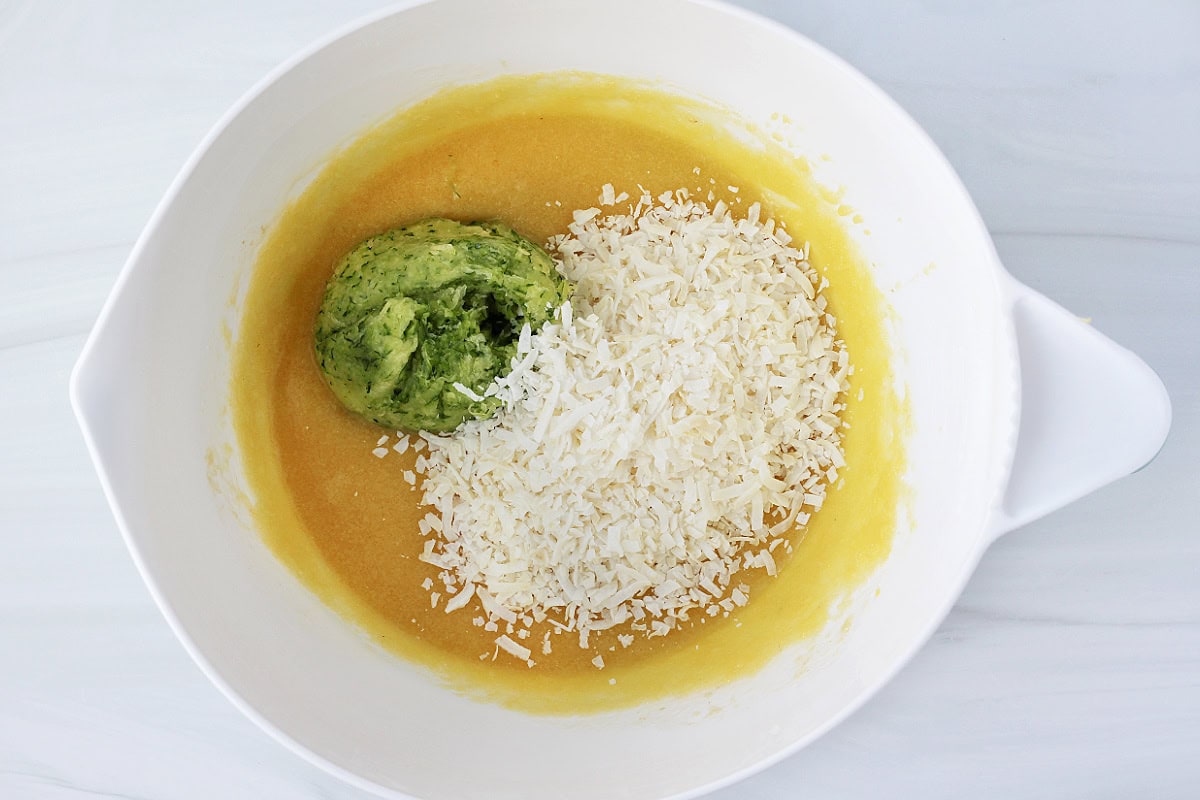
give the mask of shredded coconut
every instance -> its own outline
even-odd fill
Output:
[[[550,240],[562,273],[577,284],[574,296],[538,333],[523,329],[511,370],[486,390],[504,404],[493,419],[466,422],[453,436],[422,435],[423,502],[432,508],[420,529],[429,536],[422,559],[448,572],[448,614],[478,597],[490,631],[546,620],[560,630],[576,631],[584,648],[591,633],[627,623],[644,636],[664,636],[695,611],[712,616],[746,604],[750,588],[733,580],[740,568],[777,571],[770,549],[796,524],[803,524],[824,499],[826,483],[845,462],[840,451],[840,412],[850,366],[819,288],[825,284],[807,261],[807,245],[799,247],[753,203],[740,220],[721,201],[711,208],[682,190],[653,198],[645,191],[628,213],[605,215],[600,207],[575,211],[568,234]],[[529,650],[504,635],[495,644],[518,658],[529,659]],[[602,201],[618,201],[612,186],[604,186]]]

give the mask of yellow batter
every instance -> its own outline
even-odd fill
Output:
[[[608,709],[712,685],[754,671],[791,642],[821,630],[833,602],[860,583],[889,553],[903,472],[902,405],[891,389],[884,301],[848,237],[843,217],[812,180],[806,165],[772,144],[750,145],[726,128],[731,118],[716,108],[615,79],[573,74],[508,78],[444,91],[376,127],[332,157],[313,183],[282,214],[262,247],[248,292],[235,348],[231,401],[241,452],[254,494],[256,523],[271,548],[311,590],[382,645],[433,670],[454,688],[537,713],[575,713]],[[368,236],[429,216],[501,220],[537,242],[566,231],[573,209],[593,207],[605,182],[636,197],[639,183],[654,194],[685,187],[705,197],[710,190],[738,211],[757,200],[799,240],[811,242],[811,262],[830,282],[826,293],[854,366],[846,407],[845,468],[818,515],[790,538],[796,549],[774,579],[755,569],[740,577],[751,586],[751,602],[727,618],[693,614],[694,622],[664,638],[638,639],[627,650],[616,643],[617,629],[592,638],[593,647],[582,651],[573,636],[556,636],[549,656],[540,654],[541,630],[524,643],[535,651],[535,669],[502,653],[493,661],[495,634],[471,625],[474,607],[449,615],[431,606],[422,581],[437,571],[417,558],[424,540],[417,532],[419,494],[400,479],[415,454],[379,459],[371,453],[383,431],[345,410],[324,384],[313,355],[313,323],[326,281],[339,257]],[[599,652],[607,665],[599,671],[590,662]]]

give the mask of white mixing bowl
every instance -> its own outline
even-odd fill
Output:
[[[385,13],[332,37],[275,72],[224,118],[181,172],[135,248],[72,376],[72,399],[120,526],[153,594],[180,638],[208,675],[254,720],[301,754],[357,785],[397,798],[652,798],[693,795],[740,778],[804,746],[858,707],[912,656],[948,612],[983,551],[998,535],[1131,471],[1155,455],[1169,427],[1169,403],[1160,381],[1140,360],[1006,274],[974,206],[943,156],[911,119],[866,78],[797,33],[739,10],[707,2],[616,0],[602,2],[441,0]],[[307,174],[336,148],[390,112],[448,86],[502,75],[568,69],[658,80],[732,108],[751,122],[782,112],[803,123],[794,141],[802,152],[827,155],[818,178],[847,187],[846,198],[873,228],[861,244],[894,308],[898,375],[906,388],[915,427],[909,444],[913,514],[887,558],[855,606],[855,624],[845,637],[798,644],[755,675],[710,692],[616,712],[567,718],[527,715],[455,695],[423,671],[376,648],[317,600],[273,557],[230,500],[241,489],[226,415],[229,362],[222,324],[237,332],[237,287],[244,287],[262,233]],[[230,461],[214,472],[211,456]]]

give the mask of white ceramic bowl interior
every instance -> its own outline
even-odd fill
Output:
[[[859,705],[900,667],[945,616],[980,555],[995,535],[1134,469],[1157,452],[1170,417],[1160,382],[1142,363],[1005,274],[973,205],[939,151],[905,114],[862,76],[798,34],[743,12],[710,3],[442,0],[386,13],[336,36],[274,73],[222,121],[182,172],[137,245],[77,367],[72,396],[118,520],[145,578],[175,630],[202,667],[246,713],[301,753],[358,785],[396,796],[431,798],[653,798],[692,794],[732,781],[808,743]],[[819,163],[821,181],[840,186],[873,233],[859,240],[893,306],[898,375],[911,404],[916,429],[910,442],[912,519],[896,536],[894,552],[854,603],[855,623],[848,635],[798,644],[758,674],[715,691],[618,712],[573,718],[531,716],[459,697],[422,671],[374,647],[304,589],[263,545],[240,506],[236,448],[225,412],[230,363],[221,325],[237,330],[239,298],[265,228],[329,153],[376,121],[442,87],[508,74],[567,69],[653,79],[728,106],[750,121],[765,122],[777,111],[796,119],[795,145]],[[1023,376],[1025,413],[1013,482],[1006,482],[1018,436]],[[1141,424],[1110,432],[1117,408]]]

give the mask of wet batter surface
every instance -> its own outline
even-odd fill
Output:
[[[529,710],[558,713],[610,708],[724,681],[760,666],[785,646],[823,628],[832,602],[859,583],[888,555],[904,463],[899,440],[901,405],[892,392],[883,324],[884,304],[836,212],[809,178],[803,163],[775,150],[749,148],[721,129],[714,109],[618,81],[578,76],[512,78],[445,92],[383,124],[335,156],[304,194],[282,214],[259,254],[238,335],[231,397],[243,459],[255,494],[255,518],[272,550],[321,598],[389,649],[431,667],[454,686]],[[379,458],[372,452],[385,431],[344,409],[323,381],[313,353],[313,323],[333,266],[361,240],[398,226],[435,215],[463,221],[498,219],[538,243],[565,231],[574,209],[592,207],[606,182],[636,198],[642,186],[654,193],[682,188],[727,201],[736,213],[757,200],[801,242],[810,241],[812,263],[831,283],[826,292],[855,369],[847,399],[846,467],[814,520],[790,536],[794,554],[782,557],[777,579],[752,569],[739,577],[751,587],[750,604],[724,617],[698,614],[670,636],[617,644],[618,628],[594,637],[585,651],[572,634],[552,635],[552,653],[542,654],[540,628],[524,643],[535,652],[536,668],[495,649],[495,633],[472,624],[481,611],[474,604],[452,615],[432,606],[422,583],[438,571],[417,558],[422,548],[420,492],[400,477],[413,466],[415,450]],[[605,656],[603,671],[591,664],[597,654]]]

